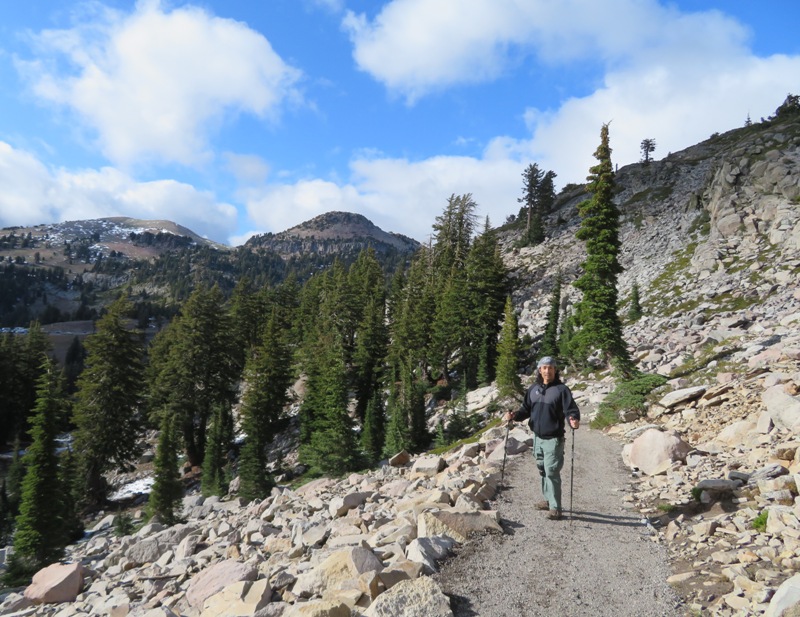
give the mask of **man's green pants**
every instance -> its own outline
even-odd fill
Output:
[[[541,485],[542,493],[551,510],[561,510],[561,481],[560,472],[564,463],[565,438],[547,438],[534,437],[534,454],[539,472],[541,476]]]

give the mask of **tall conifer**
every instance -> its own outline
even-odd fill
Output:
[[[511,296],[508,296],[505,305],[504,318],[498,345],[498,356],[496,374],[496,380],[500,396],[515,395],[521,393],[521,382],[517,366],[519,350],[518,331],[518,322],[512,301]]]
[[[241,410],[242,427],[246,436],[239,463],[240,486],[239,495],[247,500],[266,497],[274,484],[267,471],[267,449],[276,432],[288,398],[287,390],[291,384],[292,373],[291,354],[285,340],[276,309],[272,314],[264,330],[260,344],[249,358],[245,373],[246,387]]]
[[[562,279],[560,270],[555,279],[555,283],[551,295],[549,310],[547,318],[547,323],[539,353],[540,357],[546,356],[559,357],[558,340]]]
[[[618,258],[621,242],[619,236],[619,211],[614,201],[614,172],[612,167],[608,125],[604,124],[601,130],[601,142],[593,156],[599,161],[590,171],[588,188],[593,197],[578,206],[582,218],[577,237],[586,243],[587,258],[582,264],[583,272],[574,285],[584,293],[576,313],[579,326],[573,341],[573,349],[578,357],[585,359],[595,349],[600,349],[607,361],[611,361],[626,375],[632,370],[632,364],[622,334],[622,329],[618,313],[618,301],[617,278],[622,269]]]
[[[143,398],[143,350],[135,334],[125,327],[124,318],[131,306],[125,297],[120,297],[97,323],[96,332],[87,338],[85,344],[87,351],[86,367],[77,382],[76,402],[74,407],[75,447],[85,487],[84,497],[89,506],[102,506],[107,496],[107,484],[103,474],[115,468],[125,470],[141,451],[140,439],[141,427],[140,415]]]
[[[169,413],[163,413],[160,426],[159,436],[154,464],[155,472],[155,477],[148,503],[148,514],[152,517],[156,517],[166,525],[173,525],[179,521],[183,492],[183,488],[178,467],[178,459],[179,443],[174,426],[175,420]]]
[[[60,479],[56,440],[61,417],[65,412],[66,401],[59,371],[53,361],[47,359],[42,366],[41,376],[38,383],[36,404],[31,421],[31,434],[32,442],[25,452],[26,471],[22,486],[20,512],[16,520],[16,530],[14,536],[14,554],[10,571],[18,575],[34,572],[44,566],[58,560],[68,542],[64,521],[64,489]]]

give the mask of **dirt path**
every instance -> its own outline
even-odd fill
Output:
[[[505,482],[495,505],[499,510],[505,534],[488,534],[474,539],[459,550],[456,556],[446,561],[435,578],[450,597],[455,617],[531,617],[535,616],[582,617],[676,617],[686,614],[679,598],[665,582],[670,573],[666,549],[652,540],[650,533],[637,512],[623,509],[623,497],[628,475],[621,462],[619,444],[598,431],[582,428],[576,434],[572,522],[569,518],[571,437],[567,435],[566,462],[562,472],[564,521],[549,521],[533,504],[541,499],[538,472],[530,452],[509,459],[506,467]]]

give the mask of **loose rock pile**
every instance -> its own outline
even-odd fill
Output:
[[[185,523],[168,528],[150,522],[131,536],[117,537],[112,533],[113,515],[99,521],[87,543],[69,547],[68,565],[54,565],[42,572],[24,594],[11,594],[0,608],[4,615],[98,615],[163,617],[175,615],[206,617],[239,616],[326,616],[451,615],[449,601],[427,575],[436,570],[436,562],[448,555],[456,542],[464,542],[472,532],[501,531],[496,510],[487,509],[487,502],[495,495],[501,472],[503,428],[485,432],[484,441],[462,447],[444,458],[434,454],[412,458],[402,452],[383,468],[369,475],[354,474],[342,481],[319,479],[294,490],[278,487],[268,499],[250,504],[191,495],[184,499]],[[510,452],[522,452],[529,446],[529,435],[517,428],[509,437]],[[83,591],[74,584],[64,591],[63,579],[82,579]],[[39,604],[52,601],[58,591],[60,604]]]

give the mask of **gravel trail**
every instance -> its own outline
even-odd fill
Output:
[[[507,460],[504,485],[499,493],[495,507],[499,508],[504,534],[487,534],[474,538],[443,563],[435,578],[450,598],[455,617],[537,617],[541,616],[576,617],[676,617],[686,614],[680,599],[665,581],[670,573],[666,549],[653,541],[638,512],[624,510],[622,498],[629,477],[621,462],[619,444],[600,432],[583,427],[575,432],[573,514],[571,522],[568,510],[572,437],[567,435],[565,465],[562,471],[564,520],[552,522],[533,506],[541,497],[538,471],[530,451]]]

